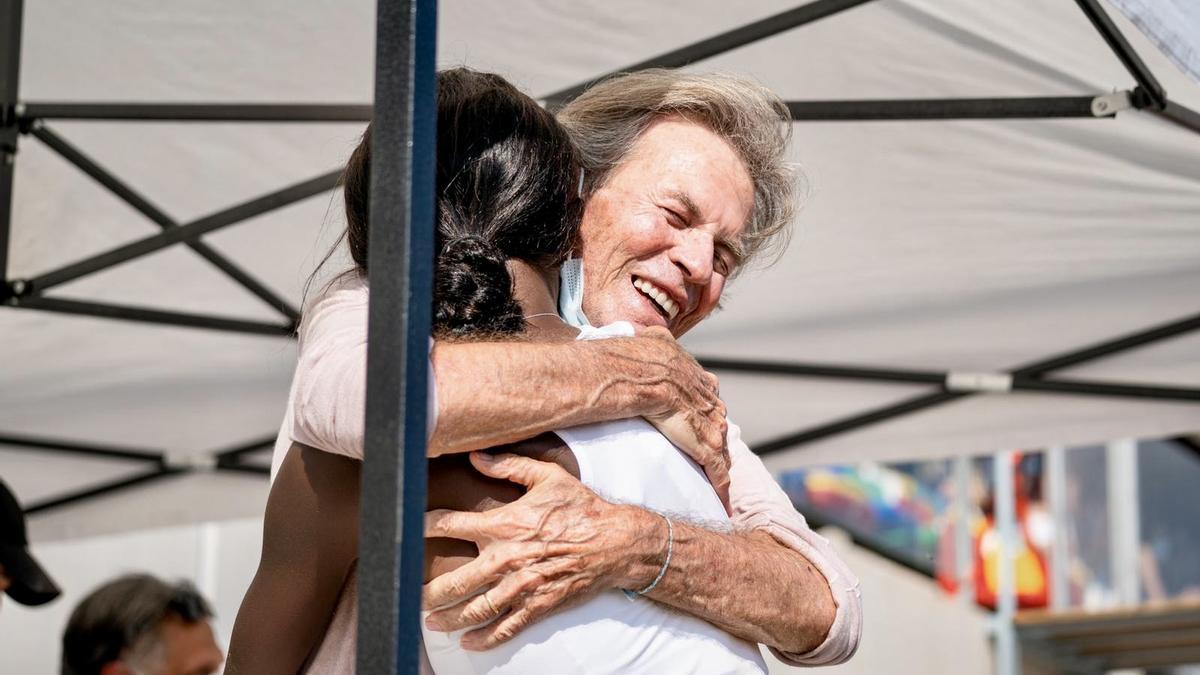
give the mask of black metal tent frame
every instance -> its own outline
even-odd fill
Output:
[[[340,173],[337,169],[187,223],[179,222],[50,128],[47,123],[59,120],[94,121],[288,123],[365,122],[372,118],[372,105],[22,103],[17,97],[20,56],[22,0],[0,0],[0,221],[0,306],[5,307],[260,335],[292,337],[299,317],[299,309],[202,241],[202,236],[336,188]],[[768,440],[754,447],[761,454],[776,452],[974,395],[1018,391],[1135,398],[1149,400],[1200,402],[1200,389],[1058,377],[1053,372],[1200,329],[1200,313],[1046,359],[995,372],[967,373],[704,357],[700,361],[712,370],[781,376],[827,378],[930,385],[930,391],[895,403]],[[14,167],[19,135],[35,138],[138,211],[162,231],[29,278],[10,279],[7,268]],[[850,121],[1073,118],[1107,119],[1124,109],[1142,110],[1200,134],[1200,114],[1170,100],[1165,91],[1096,0],[1075,1],[1136,82],[1131,90],[1094,96],[891,100],[788,101],[795,121]],[[52,288],[178,244],[189,247],[277,312],[278,323],[160,310],[46,295]],[[164,451],[116,447],[0,432],[0,445],[138,461],[148,468],[133,476],[30,505],[28,512],[37,512],[197,468],[263,473],[267,469],[244,460],[247,455],[272,446],[273,435],[215,453],[203,467],[171,465]],[[613,72],[688,65],[862,5],[871,0],[817,0]],[[544,96],[551,108],[572,99],[601,77]],[[386,2],[380,2],[381,23]]]

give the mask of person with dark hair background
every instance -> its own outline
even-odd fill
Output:
[[[110,581],[90,593],[72,612],[62,638],[62,675],[211,675],[220,669],[223,659],[209,623],[213,613],[204,598],[188,583],[169,584],[149,575],[133,574]]]

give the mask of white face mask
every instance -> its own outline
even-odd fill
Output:
[[[579,328],[591,325],[582,308],[584,290],[583,263],[581,258],[570,258],[560,267],[560,287],[558,303],[559,314],[564,321],[570,325]]]

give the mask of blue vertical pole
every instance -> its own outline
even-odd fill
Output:
[[[436,118],[436,2],[432,0],[379,0],[377,10],[375,99],[370,192],[368,366],[359,569],[358,673],[374,675],[417,674],[420,662],[420,605],[423,576],[423,525],[426,497],[426,409],[432,285]]]

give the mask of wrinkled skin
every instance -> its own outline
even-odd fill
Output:
[[[433,630],[452,631],[503,618],[463,635],[462,646],[470,650],[487,650],[509,639],[566,600],[577,604],[603,588],[630,586],[639,581],[627,577],[625,542],[644,535],[629,530],[638,521],[629,517],[630,507],[613,504],[598,497],[559,465],[510,454],[471,453],[471,463],[484,475],[517,483],[528,490],[519,501],[480,513],[438,509],[426,513],[426,536],[471,540],[480,552],[474,560],[427,583],[424,590],[425,609],[444,607],[427,617],[427,625]],[[452,604],[489,586],[489,590],[462,603]],[[665,542],[665,532],[654,538]]]

